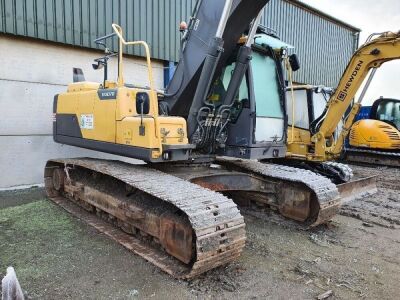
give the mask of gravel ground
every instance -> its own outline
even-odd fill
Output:
[[[8,204],[0,208],[0,275],[4,275],[7,266],[14,266],[23,289],[31,299],[223,299],[314,299],[319,295],[331,291],[331,299],[395,299],[400,293],[400,197],[398,192],[400,188],[400,170],[387,168],[353,167],[357,176],[378,175],[379,193],[351,203],[343,207],[340,215],[327,225],[308,230],[297,223],[283,219],[275,214],[261,215],[251,211],[243,211],[246,220],[248,241],[244,253],[238,261],[225,267],[219,268],[190,281],[178,281],[163,273],[153,266],[74,218],[60,208],[44,199],[40,191],[30,192],[28,196],[22,192],[7,195]],[[12,196],[19,206],[13,206],[11,200]],[[0,196],[0,204],[5,198]]]
[[[362,201],[357,201],[344,206],[342,209],[342,214],[362,220],[380,226],[399,229],[400,225],[400,169],[383,167],[352,166],[356,177],[378,176],[378,193],[372,197],[368,197]]]

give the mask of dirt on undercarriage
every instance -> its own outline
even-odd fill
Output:
[[[42,198],[41,193],[30,193],[32,202],[27,203],[27,197],[20,192],[6,195],[8,204],[0,208],[0,275],[4,275],[7,266],[14,266],[23,289],[31,299],[242,299],[313,299],[327,297],[331,299],[394,299],[400,295],[400,185],[400,169],[352,166],[357,177],[378,175],[379,194],[349,203],[343,207],[340,214],[331,223],[310,230],[299,224],[282,218],[273,213],[262,214],[249,210],[243,212],[246,220],[247,240],[245,251],[237,262],[211,271],[191,281],[177,281],[73,217],[49,201]],[[15,206],[11,205],[10,198],[14,197]],[[0,196],[0,203],[4,202],[4,196]]]

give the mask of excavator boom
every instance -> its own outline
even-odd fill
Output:
[[[207,92],[207,86],[201,86],[205,83],[199,81],[202,73],[210,71],[205,69],[207,58],[214,55],[216,50],[212,44],[216,36],[224,42],[220,46],[224,48],[218,60],[213,62],[216,64],[211,66],[212,70],[211,78],[206,78],[210,81],[218,77],[227,61],[237,46],[237,42],[243,33],[248,29],[251,22],[256,19],[261,10],[266,6],[269,0],[254,0],[250,1],[242,0],[232,0],[230,13],[222,32],[217,32],[220,27],[221,18],[223,14],[225,1],[205,0],[198,1],[193,15],[189,23],[188,30],[183,35],[181,49],[181,56],[173,77],[165,92],[164,100],[168,105],[169,115],[187,117],[191,108],[201,105],[203,103],[196,103],[203,99],[195,99],[195,94],[199,87]]]

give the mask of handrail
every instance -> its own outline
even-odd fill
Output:
[[[123,55],[122,46],[139,45],[143,46],[145,50],[148,70],[148,77],[151,91],[155,91],[155,87],[154,83],[153,74],[150,56],[150,52],[149,47],[147,43],[143,41],[136,41],[126,42],[124,38],[123,37],[123,33],[122,29],[119,25],[115,24],[112,24],[112,27],[119,39],[119,59],[118,82],[118,86],[121,86],[120,87],[124,85],[123,74],[123,64],[122,66]]]

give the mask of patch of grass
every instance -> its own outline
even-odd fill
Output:
[[[55,253],[66,250],[70,246],[72,246],[70,242],[81,230],[73,220],[69,216],[47,200],[41,200],[32,203],[0,210],[0,230],[2,233],[0,236],[0,269],[3,273],[7,266],[13,265],[18,271],[19,276],[33,278],[41,276],[49,271],[47,267],[49,261]]]
[[[19,206],[0,209],[0,275],[4,275],[8,266],[14,267],[22,287],[29,290],[30,295],[36,298],[41,298],[45,292],[40,289],[49,279],[55,286],[67,278],[74,278],[82,265],[90,265],[93,258],[97,253],[108,254],[112,245],[100,235],[96,234],[88,227],[48,200],[39,200],[39,201]]]
[[[145,299],[188,299],[191,294],[186,282],[176,280],[99,232],[92,227],[80,221],[50,201],[40,197],[39,201],[19,206],[0,209],[0,272],[4,273],[9,265],[14,267],[23,290],[33,299]]]

